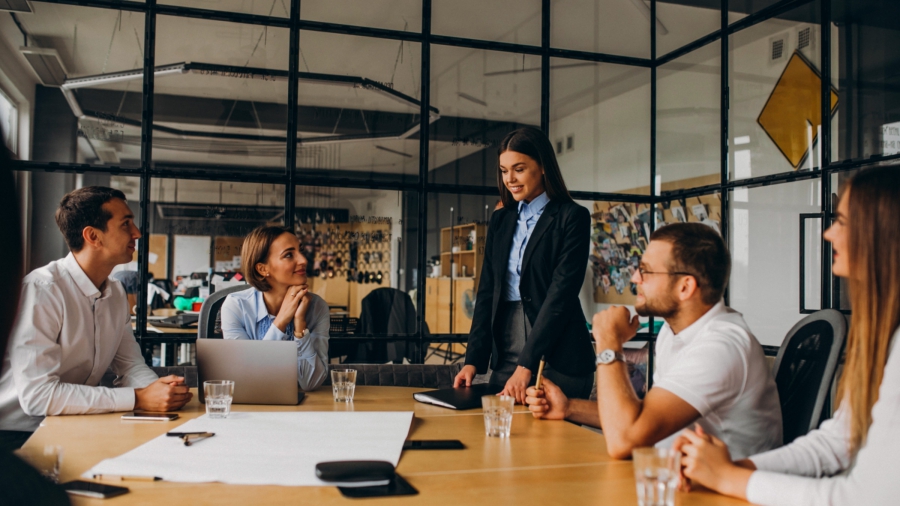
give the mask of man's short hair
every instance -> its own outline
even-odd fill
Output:
[[[112,214],[102,208],[104,204],[115,198],[126,200],[125,193],[112,188],[97,186],[91,186],[73,190],[63,197],[55,214],[57,224],[71,252],[79,252],[84,248],[83,230],[87,227],[92,227],[106,232],[108,221],[112,218]]]
[[[701,298],[704,303],[710,305],[716,304],[723,296],[730,275],[731,261],[730,254],[720,234],[709,226],[699,223],[674,223],[658,229],[650,237],[651,241],[666,241],[672,245],[672,259],[668,269],[672,272],[681,272],[690,274],[695,278],[701,292]]]

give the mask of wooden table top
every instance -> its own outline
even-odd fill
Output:
[[[524,407],[516,406],[509,440],[485,437],[481,410],[455,411],[415,402],[411,394],[423,389],[358,386],[353,404],[334,404],[329,388],[311,392],[300,406],[233,405],[235,411],[413,411],[415,415],[410,432],[410,439],[459,439],[466,445],[466,450],[430,451],[405,451],[396,470],[419,491],[419,495],[359,500],[368,505],[403,504],[454,505],[497,504],[637,505],[632,462],[612,460],[607,456],[603,435],[567,422],[535,420]],[[93,415],[47,417],[25,446],[60,445],[64,448],[61,481],[73,480],[102,460],[120,455],[204,413],[204,406],[195,397],[181,412],[181,418],[173,422],[123,422],[120,413]],[[335,487],[299,487],[232,485],[217,483],[125,482],[131,493],[107,500],[73,497],[73,504],[145,505],[206,504],[214,505],[247,504],[349,504],[355,500],[343,498]],[[746,503],[708,492],[678,493],[676,504],[682,506],[729,505]]]

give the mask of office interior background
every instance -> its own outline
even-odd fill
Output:
[[[820,234],[830,223],[842,181],[858,169],[900,158],[900,5],[887,0],[337,0],[7,1],[0,17],[0,114],[6,144],[20,159],[14,164],[22,211],[28,272],[68,253],[52,217],[61,196],[77,187],[98,184],[125,191],[143,235],[133,265],[143,280],[189,278],[191,274],[237,270],[241,237],[260,224],[277,223],[295,229],[309,257],[312,288],[347,318],[332,331],[332,346],[352,340],[464,343],[470,325],[487,223],[497,203],[497,145],[506,132],[528,124],[548,132],[572,196],[592,212],[592,250],[580,299],[586,315],[633,300],[630,276],[653,228],[675,221],[700,221],[720,229],[734,257],[727,302],[743,314],[759,341],[772,352],[802,315],[824,307],[848,311],[845,287],[830,274],[830,249]],[[387,286],[408,294],[417,314],[413,326],[364,333],[355,328],[366,294]],[[158,343],[188,343],[196,336],[159,335],[147,324],[147,300],[139,296],[135,333],[146,349],[159,354]],[[637,339],[652,343],[658,323],[649,320]],[[429,349],[421,345],[407,355],[408,361],[423,362]],[[458,358],[462,349],[445,345],[442,357]]]

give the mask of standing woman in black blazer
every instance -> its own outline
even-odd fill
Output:
[[[454,381],[454,386],[470,386],[475,375],[486,373],[489,364],[492,371],[490,382],[524,404],[526,388],[532,383],[542,357],[547,361],[543,372],[571,398],[588,398],[593,385],[594,351],[578,296],[584,281],[590,246],[590,212],[572,200],[562,177],[551,143],[544,133],[532,127],[524,127],[509,133],[500,144],[497,179],[503,208],[495,212],[490,221],[472,325],[468,340],[465,365]]]

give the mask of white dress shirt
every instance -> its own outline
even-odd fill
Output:
[[[46,415],[89,414],[132,410],[135,402],[134,388],[144,388],[159,377],[146,365],[132,331],[126,294],[120,282],[108,278],[101,293],[70,254],[63,259],[55,261],[30,273],[23,279],[20,312],[10,340],[0,381],[0,430],[34,431]],[[116,388],[99,387],[101,378],[108,369],[117,375]]]
[[[782,446],[782,417],[778,391],[761,346],[750,331],[741,314],[727,307],[720,301],[699,319],[676,335],[666,323],[657,337],[657,360],[653,388],[665,389],[676,395],[696,409],[701,417],[697,422],[706,432],[719,438],[727,444],[734,460]],[[675,434],[656,445],[668,448],[679,434]]]
[[[782,448],[751,457],[758,470],[751,475],[746,490],[748,501],[764,505],[828,506],[849,505],[880,505],[897,504],[900,499],[900,482],[897,478],[897,470],[900,465],[900,357],[896,350],[900,334],[899,328],[892,337],[891,350],[879,389],[879,397],[872,410],[872,423],[868,430],[866,442],[853,458],[849,450],[849,408],[843,403],[832,419],[826,421],[817,429]]]

